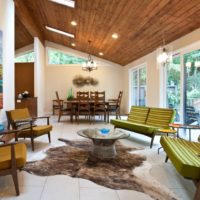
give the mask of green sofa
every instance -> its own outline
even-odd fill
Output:
[[[151,141],[150,148],[152,148],[153,143],[155,135],[157,134],[157,130],[163,128],[169,128],[169,124],[173,122],[175,114],[175,110],[172,109],[160,108],[143,107],[137,106],[132,106],[127,120],[124,120],[114,119],[109,122],[114,125],[115,128],[119,128],[131,131],[148,136],[148,137],[152,138]]]
[[[187,141],[183,139],[179,138],[172,138],[164,136],[162,136],[160,140],[160,142],[163,148],[166,153],[166,163],[168,159],[169,158],[176,169],[183,177],[188,178],[199,182],[198,185],[194,200],[195,199],[200,199],[200,182],[199,183],[200,178],[200,144],[199,142],[195,142]]]

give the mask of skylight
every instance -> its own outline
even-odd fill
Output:
[[[67,32],[61,31],[57,29],[51,27],[45,26],[46,29],[50,31],[55,32],[59,34],[65,35],[65,36],[73,38],[75,37],[74,34],[69,33]]]
[[[59,4],[60,4],[73,8],[75,7],[75,1],[73,0],[48,0]]]

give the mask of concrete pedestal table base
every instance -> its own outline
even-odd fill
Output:
[[[92,140],[93,142],[92,152],[92,156],[101,159],[110,159],[115,158],[117,154],[116,150],[115,145],[116,140],[121,139],[123,139],[129,137],[129,134],[121,130],[115,129],[117,130],[111,131],[106,135],[101,133],[99,129],[82,129],[84,130],[80,130],[77,132],[80,136],[88,138]]]
[[[92,155],[95,157],[103,159],[109,158],[113,158],[115,157],[117,153],[116,154],[115,142],[116,140],[97,139],[93,139],[93,148]]]

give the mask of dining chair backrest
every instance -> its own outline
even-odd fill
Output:
[[[117,102],[117,106],[119,106],[120,107],[122,99],[123,91],[120,91],[118,97]]]
[[[95,104],[100,103],[105,103],[105,91],[101,92],[95,92]]]
[[[89,102],[89,92],[79,92],[81,91],[77,92],[77,97],[79,104],[80,102],[84,103],[85,101],[85,103]]]
[[[90,100],[93,101],[95,100],[95,93],[97,92],[90,91]]]
[[[56,91],[56,95],[58,107],[61,109],[63,105],[62,105],[61,101],[63,100],[60,100],[59,96],[58,91]]]

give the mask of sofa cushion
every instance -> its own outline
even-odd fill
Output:
[[[145,107],[136,106],[132,106],[127,120],[131,122],[136,123],[144,124],[146,123],[147,115],[148,117],[149,108]]]
[[[166,153],[177,170],[181,175],[187,178],[195,179],[199,179],[200,177],[200,143],[196,142],[187,141],[179,138],[172,138],[164,136],[162,136],[160,142]]]
[[[134,132],[139,133],[146,135],[152,135],[158,128],[159,130],[159,127],[151,126],[143,124],[136,123],[132,123],[132,122],[126,120],[122,120],[112,119],[111,122],[111,124],[115,125],[115,127],[124,129],[129,130]]]
[[[150,109],[146,123],[147,125],[159,127],[165,128],[169,128],[169,124],[173,122],[175,114],[175,110],[171,109],[157,108],[150,108]]]

